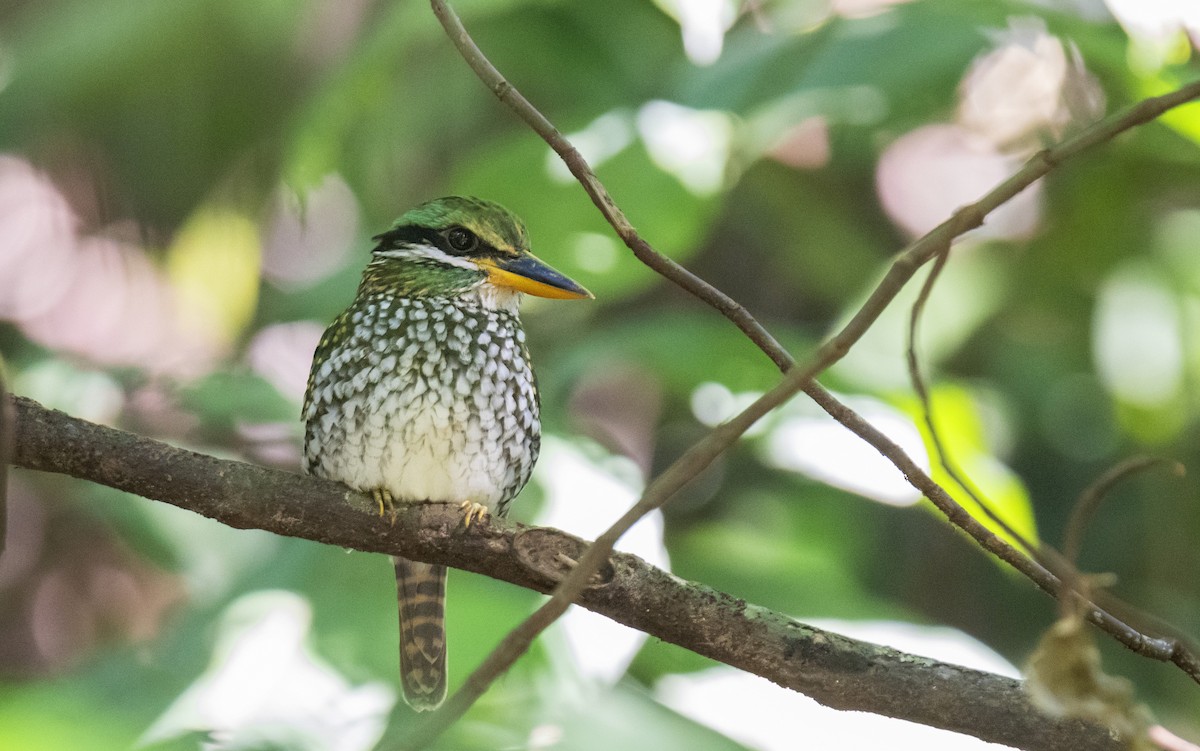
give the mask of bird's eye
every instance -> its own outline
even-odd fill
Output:
[[[446,235],[447,240],[452,248],[457,251],[466,252],[475,248],[478,242],[477,238],[473,233],[466,229],[461,227],[454,227],[449,230]]]

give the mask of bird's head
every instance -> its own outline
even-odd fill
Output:
[[[520,293],[559,299],[592,298],[591,292],[531,254],[525,225],[516,215],[496,203],[475,198],[453,196],[436,199],[422,204],[401,215],[391,229],[375,238],[378,242],[362,283],[366,289],[388,288],[399,295],[411,297],[476,297],[490,307],[515,307]]]

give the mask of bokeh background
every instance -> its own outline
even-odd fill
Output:
[[[4,0],[0,5],[0,341],[11,389],[69,413],[214,454],[296,470],[304,377],[319,332],[351,298],[373,236],[414,203],[448,193],[484,195],[526,218],[538,254],[597,293],[592,304],[529,301],[524,309],[548,426],[543,458],[512,516],[593,536],[624,510],[656,470],[779,378],[771,363],[723,319],[637,264],[548,149],[475,80],[423,3],[362,0]],[[578,145],[645,238],[743,302],[799,357],[854,311],[903,245],[994,185],[1036,150],[1104,114],[1199,77],[1200,7],[1189,0],[897,1],[871,0],[463,0],[457,10],[496,65]],[[1162,454],[1193,469],[1186,477],[1153,472],[1121,484],[1089,528],[1081,565],[1117,574],[1116,593],[1200,639],[1200,108],[1193,105],[1071,161],[1017,198],[958,244],[930,303],[920,341],[942,430],[956,460],[1021,532],[1057,545],[1075,497],[1099,473],[1131,454]],[[0,748],[189,749],[197,747],[370,750],[412,719],[396,696],[396,613],[387,559],[220,525],[183,511],[62,477],[12,472],[7,548],[0,562]],[[800,398],[781,409],[620,545],[680,575],[842,632],[1014,676],[1056,614],[1052,602],[947,526],[882,460]],[[812,701],[586,614],[572,611],[438,745],[446,749],[984,748],[975,740],[874,717],[821,710]],[[910,289],[823,382],[920,458],[927,455],[902,357]],[[455,571],[448,605],[453,686],[540,600],[528,591]],[[1105,661],[1172,730],[1200,740],[1200,689],[1177,669],[1137,657],[1099,637]]]

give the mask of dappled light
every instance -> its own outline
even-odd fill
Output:
[[[209,0],[187,3],[43,0],[0,7],[0,384],[18,406],[12,452],[0,555],[0,749],[406,749],[418,730],[436,728],[432,749],[1001,749],[976,737],[1014,737],[961,685],[1014,677],[1056,618],[1054,597],[1085,581],[1100,657],[1173,734],[1200,740],[1195,573],[1200,565],[1200,107],[1188,85],[1200,76],[1200,3],[1187,0],[962,3],[957,0],[567,0],[407,3]],[[397,588],[389,555],[451,566],[444,632],[414,640],[424,660],[448,643],[447,700],[437,711],[410,712],[398,668]],[[1083,736],[1105,751],[1117,742],[1045,719],[1018,695],[1006,707],[1022,749]],[[648,512],[619,538],[608,567],[547,528],[595,541],[632,507]],[[881,703],[879,686],[904,669],[924,678],[921,701]],[[393,492],[383,468],[420,455],[421,492]],[[338,430],[365,437],[341,457],[346,473],[318,471]],[[1105,484],[1108,472],[1139,456],[1188,472],[1131,472]],[[902,650],[895,666],[877,662],[840,636]],[[388,400],[348,404],[366,383],[390,385]],[[505,209],[457,208],[437,196],[477,196]],[[1054,554],[1077,523],[1080,555],[1067,563]],[[432,629],[430,578],[411,592]],[[555,274],[513,255],[525,243]],[[983,673],[924,667],[923,655]],[[126,431],[94,434],[66,415]]]
[[[1047,32],[1043,19],[1021,16],[1010,20],[1007,29],[990,31],[993,49],[976,57],[960,84],[956,122],[926,125],[900,137],[882,154],[875,181],[881,202],[890,217],[911,236],[926,233],[964,204],[977,200],[989,188],[1016,170],[1027,156],[1052,139],[1060,138],[1068,129],[1093,120],[1105,112],[1104,96],[1094,76],[1088,72],[1078,49]],[[1042,214],[1041,183],[1037,183],[992,214],[977,236],[995,239],[1027,239],[1038,229]]]
[[[705,382],[698,385],[692,392],[690,401],[693,414],[703,424],[714,427],[736,415],[761,396],[761,392],[749,392],[735,393],[723,384],[714,382]],[[765,424],[760,424],[751,428],[748,434],[752,436],[765,430]]]
[[[576,132],[567,134],[567,137],[584,158],[594,167],[598,167],[625,149],[632,143],[634,131],[630,113],[623,111],[611,111],[603,114],[596,118],[584,128]],[[546,149],[546,167],[549,174],[558,181],[569,185],[574,179],[567,165],[552,150]]]
[[[985,137],[995,146],[1007,152],[1036,148],[1049,138],[1060,138],[1070,125],[1091,121],[1104,113],[1104,96],[1095,77],[1088,72],[1077,48],[1048,33],[1042,19],[1018,17],[1009,21],[1009,28],[993,34],[995,49],[975,60],[961,85],[958,121],[971,132]]]
[[[890,217],[910,236],[918,236],[931,230],[958,208],[981,197],[985,191],[1011,173],[1020,163],[1021,159],[1004,155],[992,143],[960,125],[940,124],[924,126],[897,139],[881,157],[876,178],[880,201]],[[1037,228],[1040,217],[1040,186],[1034,185],[1013,201],[998,210],[978,232],[985,238],[1021,239],[1030,237]]]
[[[1188,58],[1188,46],[1194,47],[1200,44],[1200,6],[1188,0],[1105,0],[1105,4],[1116,19],[1132,37],[1135,42],[1130,51],[1130,59],[1133,64],[1156,70],[1167,64]]]
[[[804,119],[787,130],[768,151],[769,156],[789,166],[799,169],[815,169],[825,166],[831,157],[828,122],[822,117],[816,116]]]
[[[736,3],[732,0],[657,0],[658,4],[672,14],[680,25],[684,50],[689,60],[696,65],[711,65],[720,58],[724,41],[724,35],[737,17]]]
[[[274,386],[281,394],[297,403],[302,402],[312,354],[324,328],[322,324],[312,321],[298,321],[275,324],[262,328],[249,343],[247,350],[247,361],[251,368]]]
[[[816,748],[910,748],[937,751],[982,751],[1006,747],[910,723],[898,723],[881,717],[841,712],[821,705],[803,696],[780,691],[766,680],[721,666],[683,676],[667,676],[656,685],[655,692],[666,705],[758,751],[788,751],[795,749],[799,733]],[[861,622],[803,619],[812,625],[954,664],[976,667],[1012,677],[1019,672],[995,652],[963,633],[949,629],[898,622]]]
[[[870,447],[848,435],[838,424],[826,415],[810,414],[783,417],[771,432],[765,447],[769,463],[782,469],[803,473],[815,479],[883,503],[900,506],[911,505],[920,499],[920,494],[907,483],[894,466]],[[849,402],[867,419],[885,434],[928,468],[920,433],[910,420],[899,411],[873,400],[859,399]]]
[[[46,177],[37,173],[29,164],[14,156],[2,156],[0,160],[0,235],[3,239],[0,261],[0,283],[3,293],[0,297],[0,310],[7,319],[23,320],[42,313],[60,301],[70,283],[70,259],[75,249],[75,218],[63,198]]]
[[[64,503],[46,505],[25,482],[14,482],[11,487],[5,555],[0,558],[0,606],[7,615],[0,625],[0,675],[6,678],[60,675],[83,664],[98,648],[111,643],[145,645],[162,636],[171,610],[184,598],[178,578],[134,554],[108,529],[92,520],[73,517]]]
[[[264,277],[285,288],[308,288],[329,276],[347,263],[358,237],[359,227],[358,207],[352,190],[339,175],[327,175],[316,185],[306,190],[303,196],[284,186],[278,189],[266,221],[262,264]]]
[[[1094,328],[1095,353],[1097,368],[1102,381],[1118,400],[1142,407],[1162,407],[1174,401],[1183,383],[1182,323],[1178,306],[1163,280],[1153,273],[1140,273],[1135,269],[1118,270],[1106,282],[1099,295]]]
[[[31,339],[46,347],[77,355],[99,364],[140,367],[154,373],[195,373],[217,355],[215,342],[207,341],[208,324],[203,320],[184,325],[176,291],[141,249],[102,237],[77,235],[76,218],[48,178],[13,156],[0,158],[0,304],[4,316],[19,325]]]
[[[257,227],[249,218],[234,210],[215,207],[201,207],[180,229],[166,253],[166,271],[176,296],[183,335],[202,341],[209,338],[214,346],[225,349],[241,334],[255,310],[260,279],[261,247]]]
[[[587,538],[593,538],[604,531],[613,518],[635,501],[643,486],[637,470],[621,457],[606,456],[595,446],[581,446],[559,439],[549,439],[543,447],[543,454],[533,479],[545,492],[544,506],[535,519],[537,524],[572,530]],[[576,667],[587,678],[609,684],[615,683],[625,673],[645,638],[645,634],[614,623],[600,615],[574,607],[556,624],[567,644],[568,652]],[[622,549],[639,556],[656,566],[669,570],[669,557],[663,542],[663,520],[661,514],[654,514],[640,523],[623,540]]]
[[[732,125],[725,113],[694,111],[663,100],[647,103],[639,112],[637,118],[638,130],[650,153],[651,157],[658,166],[674,175],[690,190],[700,195],[711,195],[721,188],[733,130]]]
[[[575,239],[574,250],[576,262],[580,267],[597,274],[603,274],[613,270],[618,262],[620,250],[616,241],[611,237],[595,233],[579,233]]]
[[[309,642],[312,614],[309,604],[292,592],[251,592],[230,604],[221,617],[210,667],[148,729],[139,742],[149,745],[193,732],[209,734],[214,748],[249,745],[319,748],[335,751],[364,751],[373,748],[383,734],[385,719],[395,700],[395,692],[383,683],[371,682],[355,686],[314,652]]]

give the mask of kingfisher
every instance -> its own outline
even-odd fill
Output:
[[[375,498],[381,517],[397,503],[447,502],[459,505],[468,526],[492,513],[504,518],[512,500],[529,480],[540,448],[540,401],[518,310],[522,294],[561,299],[591,298],[591,293],[532,254],[524,222],[497,202],[453,195],[424,203],[403,214],[389,230],[379,235],[352,304],[330,324],[316,347],[304,404],[305,435],[303,465],[307,473],[343,483]],[[406,702],[417,711],[432,710],[441,704],[447,692],[447,650],[444,621],[446,567],[394,557],[400,627],[400,678]]]

